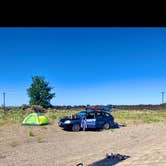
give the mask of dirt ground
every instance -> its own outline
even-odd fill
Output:
[[[153,166],[166,166],[166,124],[161,123],[151,124],[141,124],[133,126],[123,127],[119,129],[110,130],[104,131],[68,132],[63,130],[57,126],[57,122],[56,124],[40,127],[32,127],[17,125],[8,126],[4,126],[0,127],[0,166],[69,166],[75,166],[79,163],[83,163],[83,165],[100,166],[105,166],[103,165],[112,166],[110,165],[125,166],[146,165]],[[106,153],[111,153],[115,154],[126,155],[130,157],[125,160],[121,161],[111,158],[106,160]]]

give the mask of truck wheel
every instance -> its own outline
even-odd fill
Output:
[[[72,127],[72,131],[77,132],[80,130],[80,125],[78,124],[74,124]]]
[[[108,130],[110,128],[110,124],[109,123],[105,123],[103,127],[104,130]]]

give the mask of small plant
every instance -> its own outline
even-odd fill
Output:
[[[29,135],[30,137],[34,137],[35,136],[32,131],[29,131]]]
[[[44,138],[38,137],[37,140],[38,143],[42,143],[46,141],[42,139]]]

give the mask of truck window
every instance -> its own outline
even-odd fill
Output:
[[[103,116],[106,117],[110,117],[110,114],[106,113],[103,113]]]
[[[92,111],[92,113],[88,113],[86,118],[89,119],[95,119],[95,115]]]
[[[103,117],[103,113],[101,112],[97,112],[96,115],[98,117]]]

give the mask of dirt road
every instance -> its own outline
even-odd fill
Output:
[[[0,127],[0,166],[69,166],[74,166],[81,162],[85,165],[101,166],[107,165],[128,166],[143,165],[156,166],[160,165],[166,166],[166,124],[159,123],[153,124],[142,124],[135,126],[123,127],[119,129],[109,130],[105,131],[69,132],[64,131],[55,124],[44,127],[30,127],[18,125]],[[128,159],[121,161],[114,161],[111,159],[105,159],[106,153],[111,153],[123,155],[127,155],[130,157]]]

